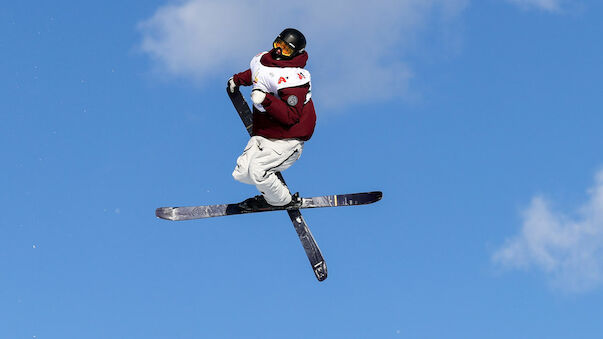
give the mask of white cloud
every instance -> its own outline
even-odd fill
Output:
[[[562,3],[565,0],[506,0],[516,4],[523,8],[531,8],[538,9],[551,12],[556,12],[561,10]]]
[[[138,25],[143,35],[141,49],[156,59],[156,65],[167,74],[191,78],[202,83],[211,77],[227,77],[236,72],[246,69],[252,56],[260,51],[269,49],[276,34],[286,27],[294,27],[299,29],[307,36],[310,59],[308,67],[312,71],[315,95],[322,103],[342,105],[406,95],[408,86],[413,73],[405,58],[405,54],[418,35],[427,28],[440,25],[444,27],[466,8],[468,0],[390,0],[375,2],[334,0],[326,2],[315,0],[296,5],[274,0],[263,0],[252,2],[237,0],[186,0],[164,6],[158,9],[154,15]]]
[[[552,209],[549,204],[541,197],[535,197],[525,212],[523,226],[519,234],[505,243],[492,257],[495,262],[509,268],[529,269],[534,268],[544,273],[555,287],[574,292],[581,292],[591,290],[603,283],[603,170],[596,175],[595,185],[588,191],[589,199],[572,217]]]
[[[224,68],[236,62],[242,62],[242,54],[251,50],[256,46],[261,45],[261,39],[259,35],[251,33],[245,28],[250,20],[249,14],[253,9],[246,1],[236,4],[231,1],[209,1],[196,0],[167,5],[158,9],[152,17],[138,25],[143,34],[141,48],[155,59],[163,70],[169,74],[180,76],[191,77],[197,80],[204,81],[206,76],[215,74],[217,69]]]

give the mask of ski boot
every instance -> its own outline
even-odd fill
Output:
[[[296,193],[292,195],[291,202],[283,207],[284,207],[287,209],[299,209],[302,205],[302,200],[300,197],[299,192],[296,192]]]
[[[270,210],[274,207],[267,203],[263,195],[258,195],[253,197],[249,198],[238,204],[239,208],[244,211],[249,212],[258,211]]]
[[[294,193],[291,198],[291,202],[286,205],[282,206],[274,206],[269,204],[262,195],[258,195],[251,198],[249,198],[238,204],[239,208],[244,211],[250,212],[259,211],[281,210],[290,209],[297,209],[302,206],[302,201],[300,197],[299,198],[299,193]]]

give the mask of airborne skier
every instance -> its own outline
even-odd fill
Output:
[[[229,91],[234,94],[238,86],[253,86],[251,97],[253,104],[253,126],[252,135],[242,154],[238,157],[236,166],[232,174],[234,179],[243,183],[255,185],[262,194],[246,200],[238,205],[245,210],[254,210],[276,206],[297,206],[302,204],[297,194],[292,196],[286,185],[275,174],[288,168],[301,156],[305,140],[309,140],[314,132],[316,116],[311,96],[310,73],[304,68],[308,59],[308,54],[305,50],[306,40],[302,32],[288,27],[277,36],[270,51],[259,53],[250,61],[250,68],[231,77],[228,82]]]
[[[308,56],[305,50],[306,40],[302,33],[292,28],[287,28],[274,40],[272,51],[260,53],[252,59],[249,69],[235,75],[228,80],[227,91],[233,105],[251,137],[243,153],[238,159],[233,175],[236,180],[256,186],[262,194],[236,204],[205,205],[182,207],[161,207],[156,209],[155,213],[158,218],[176,221],[260,212],[286,210],[293,225],[317,279],[321,282],[327,278],[327,267],[323,256],[299,209],[310,208],[365,205],[373,203],[383,198],[380,191],[359,193],[328,195],[301,199],[297,193],[292,196],[280,172],[288,168],[300,157],[305,141],[309,140],[314,131],[316,116],[311,96],[310,73],[304,69]],[[240,85],[253,87],[251,98],[253,102],[253,113],[238,88]]]

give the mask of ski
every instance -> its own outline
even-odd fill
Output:
[[[321,252],[316,242],[299,209],[286,210],[287,211],[308,258],[315,274],[318,280],[323,282],[327,277],[327,267]],[[226,91],[249,134],[252,135],[253,121],[253,116],[249,106],[238,88],[232,94],[227,86]],[[281,173],[277,171],[276,176],[286,185]]]
[[[175,207],[161,207],[156,209],[156,216],[163,219],[175,221],[189,220],[252,213],[294,209],[285,207],[272,206],[262,209],[249,211],[241,209],[238,203],[232,204],[207,205],[201,206]],[[301,198],[301,205],[296,209],[302,209],[332,207],[351,206],[370,204],[379,201],[382,197],[382,192],[373,192],[346,194],[330,195],[306,198]]]
[[[253,120],[253,114],[248,104],[244,98],[242,94],[238,88],[234,91],[236,92],[232,94],[227,86],[227,92],[233,104],[249,135],[252,136]]]

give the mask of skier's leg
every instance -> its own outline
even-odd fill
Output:
[[[253,181],[250,176],[249,169],[249,165],[251,160],[258,151],[259,151],[257,137],[251,137],[242,154],[238,157],[237,161],[236,166],[232,174],[233,178],[238,181],[246,184],[250,184],[255,185]]]
[[[281,206],[286,205],[291,202],[291,194],[289,190],[278,178],[274,173],[272,173],[256,184],[256,188],[261,192],[265,199],[268,204],[275,206]]]
[[[262,138],[259,144],[261,151],[252,158],[249,164],[249,176],[269,204],[276,206],[282,206],[291,202],[291,194],[288,188],[278,178],[275,173],[279,171],[283,171],[291,166],[301,155],[303,148],[303,142],[294,139],[278,140],[271,140]]]

